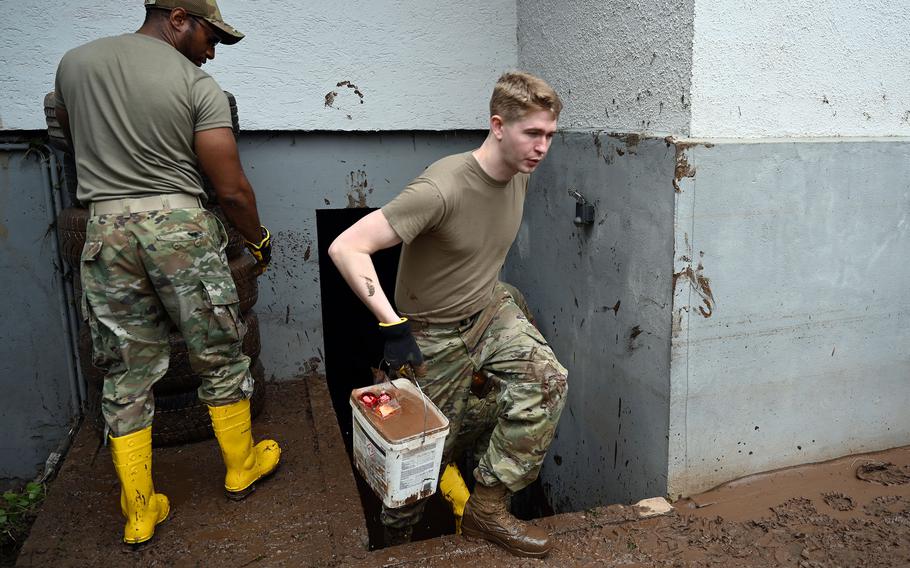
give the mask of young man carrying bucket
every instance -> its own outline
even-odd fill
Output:
[[[348,284],[378,319],[380,332],[385,338],[384,356],[394,373],[406,365],[426,371],[419,385],[451,422],[442,463],[453,461],[455,449],[463,446],[468,435],[489,442],[474,473],[477,484],[465,507],[461,530],[466,536],[486,538],[518,556],[544,557],[552,547],[545,530],[521,522],[508,512],[508,497],[535,480],[549,446],[566,399],[566,371],[536,328],[528,321],[507,287],[498,281],[499,272],[520,226],[529,176],[547,154],[562,106],[557,94],[544,80],[526,73],[514,72],[501,75],[490,101],[490,132],[481,146],[473,151],[449,156],[434,163],[382,209],[372,212],[339,236],[329,248],[329,254]],[[403,242],[395,295],[397,313],[381,288],[370,255]],[[424,501],[398,509],[383,508],[381,519],[395,541],[407,541],[423,510]],[[474,375],[486,377],[491,393],[471,394]]]

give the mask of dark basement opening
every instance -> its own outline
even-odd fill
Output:
[[[372,384],[371,367],[377,367],[382,359],[382,342],[377,331],[375,318],[350,289],[328,256],[328,247],[337,236],[375,208],[316,209],[316,217],[326,378],[331,398],[348,456],[352,461],[352,415],[348,400],[352,389]],[[422,540],[455,533],[454,517],[448,505],[438,492],[429,499],[422,522],[414,530],[414,540]],[[366,520],[371,550],[384,548],[382,525],[379,520],[381,502],[351,462]],[[553,511],[539,478],[532,485],[518,493],[512,498],[512,512],[519,518],[526,520],[553,515]],[[392,302],[401,246],[396,246],[373,255],[373,260],[381,286]],[[469,488],[473,490],[473,462],[468,455],[457,463]]]

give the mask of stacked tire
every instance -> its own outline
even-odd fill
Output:
[[[50,146],[63,154],[63,178],[71,207],[64,208],[58,215],[57,228],[63,259],[70,267],[77,308],[80,316],[79,347],[80,362],[87,389],[86,415],[94,426],[103,431],[104,422],[101,412],[101,396],[106,370],[94,366],[90,332],[81,312],[80,258],[85,242],[89,212],[76,198],[76,170],[71,148],[56,118],[54,96],[53,91],[45,97],[44,104]],[[213,437],[213,433],[206,406],[198,398],[196,393],[202,379],[191,368],[186,345],[178,330],[174,327],[169,335],[170,357],[168,372],[154,385],[155,411],[152,430],[154,446],[174,445],[199,441]],[[246,329],[241,349],[252,361],[250,370],[257,385],[251,400],[251,413],[255,417],[264,406],[266,391],[264,387],[265,371],[258,358],[261,348],[259,322],[253,307],[258,299],[257,262],[246,250],[241,234],[227,219],[217,204],[213,188],[207,179],[203,178],[208,200],[206,207],[217,216],[225,227],[229,238],[226,253],[240,301],[240,313]],[[230,106],[235,136],[240,132],[235,98],[226,92]]]

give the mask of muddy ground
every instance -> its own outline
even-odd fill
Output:
[[[910,447],[863,455],[751,477],[677,503],[671,515],[641,521],[634,508],[615,505],[535,520],[552,531],[556,548],[546,560],[518,560],[490,545],[451,535],[369,553],[362,509],[323,378],[313,376],[302,381],[269,385],[269,401],[253,429],[258,436],[268,432],[286,448],[279,473],[247,500],[237,504],[224,499],[219,482],[223,467],[215,441],[155,451],[155,486],[171,498],[174,516],[159,527],[153,546],[139,552],[127,552],[117,541],[122,524],[117,501],[119,491],[106,448],[98,448],[97,435],[87,427],[79,433],[19,559],[19,566],[424,566],[790,566],[797,567],[910,566]]]

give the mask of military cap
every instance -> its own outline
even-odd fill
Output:
[[[243,34],[228,24],[224,22],[219,8],[215,0],[145,0],[145,6],[170,10],[177,8],[183,8],[188,14],[203,18],[213,26],[221,38],[221,43],[227,45],[235,44],[244,38]]]

